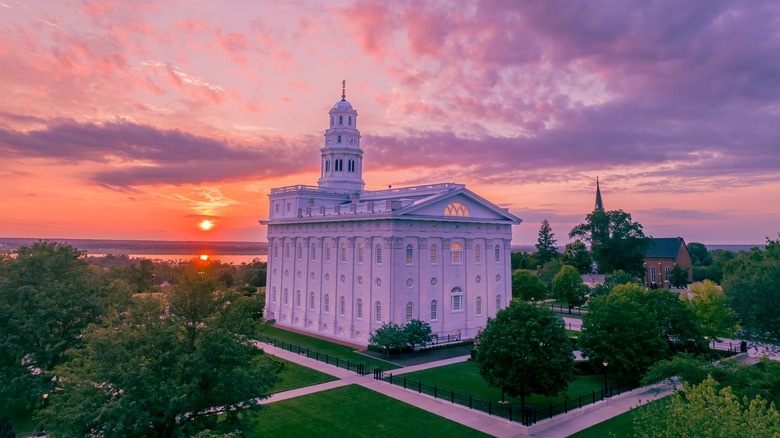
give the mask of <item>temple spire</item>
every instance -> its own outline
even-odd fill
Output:
[[[599,181],[597,175],[597,186],[595,204],[595,210],[602,210],[605,208],[604,207],[600,190]]]
[[[346,100],[345,97],[345,80],[343,80],[342,83],[342,99],[340,100],[344,101]]]

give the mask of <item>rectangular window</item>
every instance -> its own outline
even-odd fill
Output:
[[[481,263],[481,249],[480,245],[476,245],[475,252],[475,262],[477,263]]]
[[[500,262],[500,247],[501,246],[497,245],[495,247],[495,261],[496,263]]]
[[[359,264],[362,264],[364,260],[364,246],[363,244],[359,244],[358,249],[358,253],[357,260]]]
[[[666,280],[668,281],[670,277],[670,267],[668,266],[666,266],[664,271]]]
[[[412,265],[413,263],[413,249],[412,245],[407,245],[406,248],[406,264],[408,265]]]
[[[376,264],[382,264],[382,249],[381,245],[377,244],[376,247]]]
[[[652,283],[656,283],[656,268],[655,266],[651,266],[651,281]]]
[[[458,311],[462,309],[462,295],[453,295],[452,298],[452,310],[454,311]]]
[[[462,262],[462,251],[460,250],[454,250],[451,252],[452,260],[452,264],[461,264]]]
[[[347,256],[346,245],[342,244],[341,249],[341,262],[344,263],[347,261]]]
[[[431,247],[430,258],[430,263],[432,264],[436,264],[437,262],[437,247],[436,245],[432,245]]]

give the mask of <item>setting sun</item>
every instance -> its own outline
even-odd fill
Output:
[[[210,230],[212,227],[213,229],[214,224],[212,221],[208,220],[203,220],[199,225],[200,228],[204,230]]]
[[[200,255],[200,259],[204,261],[208,260],[209,256],[205,254],[201,254],[203,255]]]

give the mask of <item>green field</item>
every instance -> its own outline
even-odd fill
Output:
[[[249,435],[258,436],[289,437],[399,437],[431,437],[435,436],[458,437],[482,437],[488,435],[451,421],[357,385],[349,385],[309,395],[281,401],[267,405],[264,409],[251,414],[250,418],[252,429]]]
[[[400,366],[395,364],[370,357],[357,353],[355,347],[347,346],[312,337],[271,326],[263,329],[262,335],[309,349],[313,352],[318,350],[320,355],[327,354],[333,357],[337,357],[341,360],[348,360],[355,363],[360,363],[369,364],[368,370],[371,370],[376,367],[388,370],[400,368]]]
[[[639,411],[645,408],[646,404],[638,407],[600,423],[569,436],[572,438],[600,438],[604,437],[629,438],[634,436],[633,421]],[[651,402],[654,403],[668,399],[662,399]]]
[[[336,380],[338,379],[335,377],[277,357],[273,359],[283,363],[284,367],[279,375],[280,381],[272,388],[272,393],[277,393],[285,391],[314,385]]]
[[[457,393],[471,396],[487,401],[496,402],[501,400],[501,389],[489,387],[479,374],[476,365],[472,362],[463,362],[442,367],[405,374],[406,378],[422,382],[428,385],[434,385],[445,391],[453,390]],[[574,403],[578,396],[583,395],[583,404],[585,396],[591,397],[594,390],[599,397],[600,389],[604,387],[604,375],[590,375],[588,376],[579,376],[574,382],[570,383],[567,392],[553,397],[547,397],[539,395],[526,396],[526,403],[542,409],[550,404],[562,404],[567,394],[571,403]],[[519,397],[511,398],[505,396],[505,400],[515,403],[519,403]],[[614,385],[613,380],[609,383]]]

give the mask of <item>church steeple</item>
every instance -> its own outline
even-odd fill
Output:
[[[600,190],[598,176],[597,177],[597,186],[595,204],[595,210],[602,210],[605,208],[604,207]]]
[[[356,127],[357,112],[346,99],[345,81],[342,81],[342,97],[329,112],[329,127],[324,133],[325,145],[321,150],[322,161],[321,166],[321,176],[318,181],[318,187],[346,192],[357,192],[363,190],[365,184],[362,178],[362,159],[363,151],[360,147],[360,133]]]

